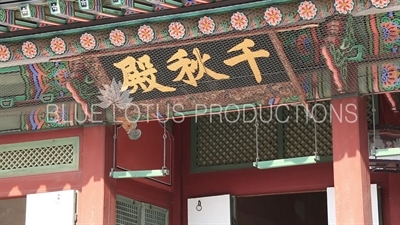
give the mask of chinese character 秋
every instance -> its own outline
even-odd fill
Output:
[[[233,66],[242,62],[247,61],[249,61],[248,62],[257,82],[260,83],[262,79],[261,73],[255,59],[261,57],[269,57],[270,53],[268,51],[264,50],[260,50],[253,52],[248,48],[254,47],[254,41],[253,41],[249,39],[245,39],[244,41],[239,44],[228,50],[228,53],[238,51],[243,51],[243,54],[236,56],[226,60],[224,60],[224,63],[229,66]]]
[[[121,91],[127,90],[128,88],[132,88],[131,93],[135,93],[139,87],[142,88],[143,92],[149,92],[156,89],[162,92],[171,92],[176,90],[175,88],[164,86],[156,82],[156,76],[157,70],[151,62],[149,55],[144,55],[136,60],[134,57],[129,56],[124,59],[120,62],[114,63],[114,66],[118,68],[122,71],[123,75],[123,82],[122,86]]]
[[[178,81],[182,81],[193,86],[197,87],[197,81],[201,79],[206,73],[211,77],[216,80],[229,79],[228,75],[218,73],[211,70],[205,67],[204,63],[211,58],[208,54],[201,54],[198,48],[194,48],[193,53],[197,59],[194,60],[187,57],[188,55],[186,51],[180,48],[166,63],[171,63],[166,67],[172,71],[177,71],[180,69],[179,75],[173,80],[174,82]],[[195,77],[194,74],[197,70],[197,74]],[[187,76],[187,79],[184,79],[185,75]]]

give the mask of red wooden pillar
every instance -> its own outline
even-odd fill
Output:
[[[369,161],[368,138],[366,104],[365,98],[361,98],[358,96],[350,97],[332,100],[332,120],[333,152],[334,183],[335,191],[336,219],[336,225],[365,225],[372,224],[372,216],[370,182]]]
[[[90,126],[84,127],[82,142],[83,149],[81,155],[82,187],[78,194],[78,212],[77,225],[112,225],[116,224],[116,213],[115,188],[116,184],[115,180],[109,177],[109,173],[112,166],[113,140],[113,136],[112,129],[103,125],[101,126]]]
[[[388,202],[389,200],[389,206],[388,210],[390,215],[390,222],[386,223],[388,224],[400,224],[400,196],[400,174],[393,173],[389,173],[388,176],[388,187],[389,197]]]

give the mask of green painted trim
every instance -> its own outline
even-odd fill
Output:
[[[2,100],[13,99],[15,102],[20,101],[24,101],[26,100],[26,96],[24,95],[18,95],[20,96],[15,96],[8,98],[0,98],[0,102]]]
[[[197,152],[198,148],[197,141],[197,124],[195,120],[195,118],[190,118],[191,125],[190,128],[191,131],[190,134],[190,172],[193,173],[197,172]]]
[[[315,156],[307,156],[305,157],[289,158],[285,159],[271,160],[267,161],[253,162],[253,166],[259,169],[268,169],[286,167],[296,166],[314,164],[321,162],[325,162],[333,159],[332,158],[331,156],[322,156],[320,157],[321,161],[316,161]]]
[[[5,73],[7,73],[20,72],[20,68],[19,66],[15,66],[13,67],[6,67],[0,68],[0,74]]]
[[[94,20],[96,17],[94,15],[86,13],[79,12],[75,12],[75,16],[79,18],[91,20]],[[63,33],[65,34],[69,34],[68,30],[63,32],[56,32],[58,33],[54,35],[63,34]],[[85,30],[91,30],[88,26]],[[32,38],[37,38],[35,37],[29,37]],[[80,30],[83,32],[84,32],[84,30]],[[45,36],[48,37],[50,36]],[[43,38],[42,36],[41,38]]]
[[[169,173],[169,170],[165,170],[159,169],[161,170],[150,170],[132,171],[120,171],[112,172],[112,177],[116,179],[138,178],[159,177],[162,177]]]
[[[201,115],[205,115],[211,113],[227,112],[232,111],[240,110],[242,110],[250,108],[258,107],[258,105],[254,103],[247,103],[249,104],[244,104],[232,106],[227,106],[220,108],[211,108],[195,110],[188,111],[176,113],[172,114],[175,116],[182,116]],[[201,114],[197,113],[197,112],[201,110],[203,111]]]
[[[31,28],[38,28],[38,25],[36,23],[21,21],[23,20],[15,20],[15,24],[21,26],[23,26]]]
[[[122,16],[123,15],[121,11],[115,9],[104,7],[103,8],[103,12],[106,13],[114,15]]]
[[[56,23],[62,24],[66,24],[66,21],[63,19],[52,16],[46,16],[46,18],[45,16],[46,20]]]
[[[36,141],[28,142],[24,142],[9,144],[0,145],[0,152],[14,151],[23,149],[40,148],[49,147],[57,145],[64,145],[73,144],[73,162],[70,164],[64,165],[44,166],[40,167],[26,168],[10,170],[0,170],[0,178],[8,177],[21,176],[43,174],[61,172],[71,171],[75,171],[79,169],[79,161],[80,147],[79,143],[80,143],[79,137],[70,137],[66,138],[52,139]]]
[[[284,157],[285,146],[284,145],[284,124],[279,122],[280,121],[283,121],[284,112],[284,108],[282,107],[278,107],[278,112],[277,112],[279,120],[279,121],[277,121],[277,139],[278,154],[277,158],[279,159],[283,159]]]
[[[153,7],[139,3],[134,3],[134,8],[135,8],[151,12],[154,10]]]
[[[28,39],[33,39],[48,38],[53,36],[69,34],[74,34],[96,30],[112,29],[112,28],[124,26],[130,26],[139,25],[145,23],[151,23],[170,20],[182,19],[195,17],[232,11],[238,10],[242,10],[259,7],[262,7],[273,4],[280,4],[284,3],[295,2],[292,0],[272,0],[268,1],[262,1],[249,3],[217,8],[210,9],[184,13],[180,14],[176,14],[154,17],[146,18],[135,20],[134,18],[131,20],[122,22],[93,26],[84,27],[80,28],[65,30],[22,36],[6,38],[4,38],[0,41],[3,43],[10,42],[19,42]],[[86,15],[88,15],[79,12],[75,12],[76,17],[84,18],[88,19]],[[94,16],[91,17],[94,19]]]
[[[375,157],[383,157],[396,156],[400,156],[400,147],[396,148],[392,148],[382,149],[376,149],[375,152]]]
[[[166,0],[165,3],[175,6],[181,7],[184,5],[180,2],[176,2],[171,0]]]

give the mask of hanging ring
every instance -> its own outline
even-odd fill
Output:
[[[201,211],[202,210],[201,201],[199,200],[197,205],[196,208],[197,211]]]

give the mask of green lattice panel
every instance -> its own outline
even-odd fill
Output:
[[[302,106],[291,106],[287,109],[284,110],[284,115],[282,121],[286,121],[283,123],[284,131],[284,158],[291,158],[309,156],[313,155],[316,150],[320,156],[332,155],[332,129],[329,114],[330,104],[329,100],[324,102],[312,103],[311,102],[310,107],[316,115],[316,121],[318,121],[315,128],[313,120],[306,115],[306,112]],[[317,148],[315,147],[315,143],[317,143]]]
[[[244,120],[251,121],[254,117],[254,111],[250,110],[245,112],[244,117],[242,112],[234,112],[225,114],[200,117],[197,118],[196,128],[197,138],[197,148],[194,153],[196,158],[195,162],[197,167],[221,166],[248,163],[252,163],[255,159],[256,155],[255,126],[255,122],[243,122]],[[277,121],[271,119],[275,117],[275,109],[266,109],[261,111],[261,117],[264,122],[259,119],[259,155],[261,160],[272,160],[277,158]],[[228,121],[234,121],[239,120],[234,123]]]

